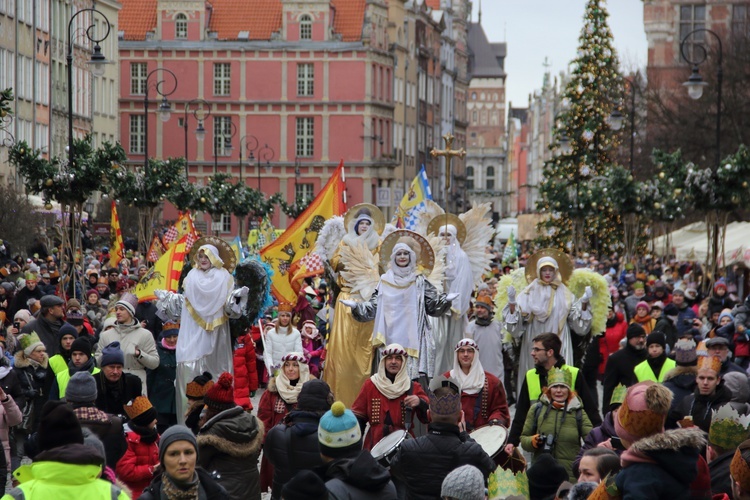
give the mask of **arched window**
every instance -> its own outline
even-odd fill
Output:
[[[312,19],[310,15],[305,14],[300,17],[300,40],[312,40]]]
[[[488,190],[495,190],[495,170],[493,166],[488,166],[486,170],[485,183],[485,188]]]
[[[469,190],[474,190],[474,167],[472,166],[467,166],[466,169],[466,189]]]
[[[180,13],[175,16],[175,38],[182,39],[186,39],[188,34],[187,25],[187,17],[184,13]]]
[[[471,96],[472,100],[476,100],[477,96],[476,92],[472,92]]]

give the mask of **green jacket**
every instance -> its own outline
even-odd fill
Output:
[[[532,437],[536,434],[555,435],[555,443],[552,449],[552,455],[567,471],[571,482],[577,481],[572,471],[572,465],[580,449],[582,440],[586,437],[593,427],[585,411],[581,411],[582,431],[580,437],[576,417],[577,410],[582,408],[582,404],[576,395],[569,403],[567,410],[558,409],[551,407],[548,397],[543,394],[538,402],[531,406],[527,414],[521,437],[521,445],[524,450],[533,453],[532,466],[542,453],[543,445],[536,449],[532,444]],[[536,416],[536,430],[534,430],[534,420]],[[538,405],[541,405],[540,412],[536,411]]]
[[[47,500],[51,498],[85,500],[129,500],[129,496],[118,487],[104,480],[98,478],[102,470],[103,458],[96,456],[89,447],[79,444],[70,444],[38,454],[39,461],[20,467],[12,474],[21,484],[3,496],[1,500],[23,499],[28,500]]]

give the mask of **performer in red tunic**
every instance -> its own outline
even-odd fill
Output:
[[[456,345],[455,350],[454,366],[452,370],[443,374],[458,381],[462,391],[461,399],[467,431],[470,432],[475,429],[490,424],[499,424],[507,428],[510,423],[510,415],[503,385],[496,376],[488,372],[484,371],[477,355],[478,347],[474,339],[464,338]]]
[[[363,449],[369,450],[385,436],[398,429],[407,429],[411,432],[414,414],[424,423],[427,423],[427,410],[429,406],[429,399],[419,383],[410,381],[406,364],[407,351],[400,344],[391,344],[383,350],[377,373],[366,380],[351,409],[359,421],[363,431],[368,421],[371,427],[363,443]]]

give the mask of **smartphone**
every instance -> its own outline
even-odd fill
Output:
[[[20,330],[20,322],[17,321],[13,323],[14,328],[17,328],[15,329]]]
[[[614,450],[622,451],[626,450],[620,438],[615,436],[614,436],[610,438],[610,442]]]

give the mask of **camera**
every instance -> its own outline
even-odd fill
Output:
[[[20,330],[20,322],[18,321],[14,321],[13,323],[13,327],[18,330]]]
[[[551,453],[553,448],[555,444],[555,436],[551,434],[540,434],[540,439],[542,442],[542,453]]]
[[[693,325],[693,319],[683,319],[683,324],[686,325]]]

